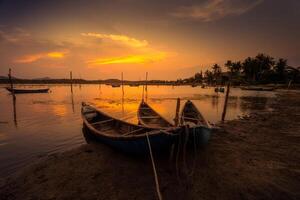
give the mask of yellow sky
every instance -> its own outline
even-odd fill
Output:
[[[284,1],[244,0],[219,0],[161,1],[157,0],[147,1],[136,0],[116,1],[93,1],[88,4],[83,1],[55,1],[14,1],[4,0],[0,7],[0,75],[6,75],[9,68],[12,68],[14,76],[25,78],[36,78],[40,77],[63,78],[68,77],[69,71],[73,71],[74,78],[79,77],[87,79],[99,79],[120,78],[120,73],[124,72],[124,78],[130,80],[138,80],[143,78],[148,71],[150,79],[165,79],[170,80],[189,77],[202,70],[204,71],[216,63],[222,66],[228,59],[235,61],[242,60],[249,56],[254,56],[260,53],[265,53],[277,58],[283,57],[288,59],[288,64],[298,66],[300,61],[298,40],[299,36],[299,2],[290,0]]]

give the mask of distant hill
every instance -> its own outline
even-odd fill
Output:
[[[8,79],[8,76],[0,76],[0,79],[4,80]],[[17,79],[17,78],[12,76],[12,79]]]
[[[43,77],[41,78],[36,78],[31,80],[51,80],[51,78],[49,77]]]

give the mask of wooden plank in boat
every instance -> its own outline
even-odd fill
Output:
[[[124,136],[125,136],[135,133],[144,129],[145,128],[141,128],[134,130],[124,134]]]
[[[162,118],[159,116],[142,116],[139,118],[146,119],[151,119]]]
[[[91,123],[91,125],[96,125],[101,124],[112,121],[115,119],[110,119],[106,120],[97,122]]]

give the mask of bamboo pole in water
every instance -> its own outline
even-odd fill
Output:
[[[144,101],[144,92],[145,86],[143,84],[142,91],[142,101]]]
[[[148,74],[148,72],[146,72],[146,73],[146,77],[145,90],[145,96],[146,102],[148,97],[147,88]]]
[[[175,117],[174,122],[175,120],[175,126],[178,126],[179,124],[179,116],[180,102],[180,98],[177,98],[176,109]]]
[[[145,81],[146,79],[145,87],[145,91],[147,91],[147,82],[148,76],[148,72],[146,72],[146,77]]]
[[[227,108],[228,100],[230,89],[230,82],[228,82],[226,92],[225,100],[222,114],[222,121],[226,120],[225,119]]]
[[[124,86],[123,75],[123,71],[121,74],[121,79],[122,89],[122,93],[124,96]]]
[[[71,93],[73,93],[73,84],[72,71],[70,71],[70,76],[71,84],[70,82],[71,89]]]
[[[9,74],[8,75],[10,84],[11,92],[13,96],[14,100],[15,98],[15,96],[13,88],[13,83],[11,73],[11,68],[9,68]]]

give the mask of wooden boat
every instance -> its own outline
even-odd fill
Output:
[[[152,150],[153,151],[161,151],[169,148],[174,141],[180,130],[180,128],[171,128],[167,130],[154,129],[133,124],[117,119],[108,115],[97,109],[92,106],[82,103],[82,108],[81,110],[84,126],[88,131],[95,139],[100,141],[123,152],[134,154],[144,154],[149,152],[149,149],[147,141],[147,135],[148,135]]]
[[[246,90],[259,91],[274,91],[274,88],[262,87],[241,87],[242,90]]]
[[[142,101],[139,106],[137,114],[138,119],[140,124],[146,127],[155,128],[161,128],[165,129],[168,128],[173,127],[175,126],[168,121],[168,120],[163,117],[152,108],[144,101]]]
[[[211,127],[209,123],[206,120],[201,113],[193,103],[192,101],[188,100],[185,104],[182,110],[180,120],[181,118],[181,125],[187,125],[189,130],[189,136],[191,137],[190,141],[194,141],[199,145],[203,145],[207,144],[210,138],[211,132]]]
[[[117,83],[112,83],[111,86],[114,87],[120,87],[121,85]]]
[[[14,88],[6,87],[7,90],[12,93],[13,91],[15,94],[30,93],[48,93],[49,89],[50,88],[38,89],[24,89],[18,88],[20,89]]]

